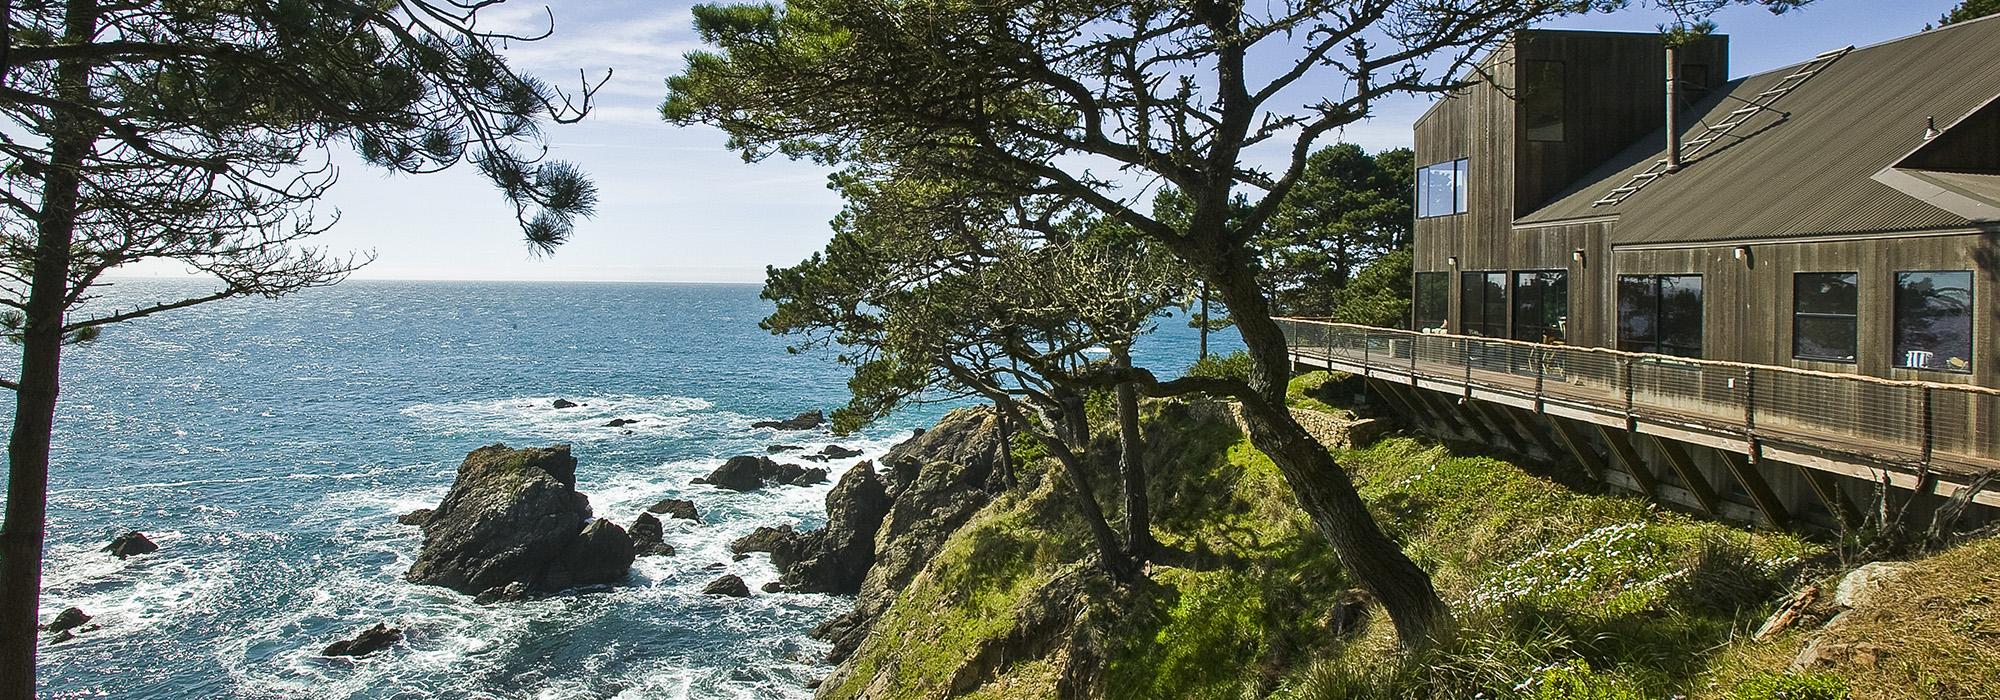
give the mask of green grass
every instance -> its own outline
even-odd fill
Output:
[[[1657,510],[1638,498],[1581,495],[1499,460],[1454,455],[1429,442],[1398,436],[1335,455],[1353,474],[1385,529],[1428,571],[1461,620],[1460,637],[1415,660],[1396,655],[1392,629],[1377,611],[1357,638],[1343,640],[1327,631],[1336,599],[1353,586],[1294,501],[1277,469],[1213,408],[1149,402],[1146,429],[1157,538],[1212,564],[1189,568],[1155,566],[1147,581],[1110,591],[1083,638],[1109,662],[1101,669],[1101,692],[1110,698],[1522,698],[1656,698],[1684,692],[1728,640],[1759,621],[1802,561],[1821,553],[1816,546],[1786,535],[1746,532]],[[1039,489],[996,502],[953,537],[944,554],[901,595],[854,660],[855,670],[829,697],[855,697],[882,673],[891,697],[937,697],[949,689],[956,670],[981,647],[1010,633],[1025,598],[1076,567],[1088,548],[1055,479],[1030,479]],[[1048,698],[1078,653],[1020,662],[975,697]],[[1295,380],[1290,392],[1299,406],[1324,407],[1319,386],[1338,377],[1319,373]]]

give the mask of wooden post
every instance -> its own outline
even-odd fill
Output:
[[[1666,459],[1670,467],[1681,479],[1686,490],[1694,495],[1705,514],[1711,517],[1719,517],[1720,500],[1716,492],[1694,464],[1691,458],[1676,442],[1656,436],[1649,436]]]
[[[1790,515],[1755,465],[1746,460],[1745,456],[1732,451],[1716,448],[1716,452],[1744,489],[1758,509],[1774,528],[1784,529],[1790,526]]]
[[[1460,405],[1472,418],[1476,422],[1483,422],[1487,425],[1494,442],[1505,443],[1501,447],[1523,455],[1530,455],[1530,443],[1520,436],[1516,435],[1509,429],[1507,419],[1493,412],[1496,408],[1486,402],[1467,399]]]
[[[1802,478],[1827,510],[1843,530],[1854,527],[1861,522],[1863,516],[1860,511],[1841,489],[1836,476],[1804,466],[1795,466]]]

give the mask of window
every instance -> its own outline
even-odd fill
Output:
[[[1460,333],[1492,337],[1505,337],[1507,305],[1506,296],[1506,272],[1463,272],[1461,276],[1460,303],[1461,324]]]
[[[1619,350],[1653,353],[1699,358],[1702,353],[1702,278],[1698,275],[1669,276],[1662,275],[1622,276],[1618,277]]]
[[[1447,322],[1449,302],[1449,281],[1447,272],[1418,272],[1415,277],[1415,291],[1413,309],[1414,329],[1419,330],[1443,327]]]
[[[1528,141],[1559,142],[1564,140],[1565,80],[1564,64],[1558,61],[1534,60],[1525,62],[1522,69],[1521,112],[1525,136]]]
[[[1853,363],[1857,357],[1858,274],[1850,273],[1795,273],[1794,301],[1793,356],[1800,359],[1820,360]]]
[[[1896,273],[1894,359],[1896,367],[1960,372],[1972,372],[1973,314],[1972,272],[1968,271],[1917,271]]]
[[[1515,272],[1513,289],[1514,301],[1513,339],[1546,343],[1560,343],[1564,341],[1567,316],[1567,288],[1566,271]]]
[[[1420,218],[1425,218],[1458,214],[1466,211],[1467,203],[1466,185],[1468,172],[1468,160],[1462,159],[1425,166],[1419,169],[1417,175],[1417,213]]]

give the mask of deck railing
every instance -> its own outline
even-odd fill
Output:
[[[1583,407],[1602,413],[1622,413],[1627,421],[1657,420],[1743,438],[1748,443],[1780,441],[1883,461],[1962,472],[1992,469],[2000,448],[2000,390],[1978,386],[1892,380],[1779,367],[1470,336],[1413,332],[1308,319],[1280,318],[1296,361],[1324,360],[1409,377],[1410,383],[1426,380],[1531,398],[1537,406],[1552,404]]]

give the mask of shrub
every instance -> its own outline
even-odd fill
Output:
[[[1187,374],[1191,376],[1224,379],[1230,379],[1248,382],[1253,362],[1243,350],[1226,355],[1210,355],[1202,358],[1188,369]]]

